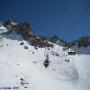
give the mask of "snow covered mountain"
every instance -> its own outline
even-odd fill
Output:
[[[66,50],[64,50],[65,47],[56,44],[48,41],[49,44],[54,46],[52,47],[43,47],[41,48],[37,46],[33,46],[32,44],[28,43],[29,40],[27,41],[23,39],[21,35],[18,35],[14,30],[9,34],[1,34],[0,37],[1,37],[0,40],[0,89],[4,90],[6,89],[15,90],[90,90],[90,51],[90,47],[84,48],[73,47]],[[75,52],[75,50],[80,50],[80,52],[87,50],[85,51],[89,53],[88,54],[84,53],[85,54],[79,53],[79,54],[77,53],[72,55],[72,52]],[[48,58],[49,64],[47,68],[45,67],[44,63],[47,58],[48,55]],[[67,53],[71,51],[71,55]],[[43,46],[45,44],[44,42]],[[3,28],[2,29],[4,30]]]

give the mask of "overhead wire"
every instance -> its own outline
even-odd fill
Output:
[[[89,6],[85,9],[81,15],[74,24],[71,30],[72,32],[73,30],[83,18],[85,14],[86,14],[90,7],[90,5],[87,5]]]

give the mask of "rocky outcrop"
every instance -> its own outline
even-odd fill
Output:
[[[71,42],[66,43],[66,45],[65,46],[69,48],[75,46],[82,47],[86,47],[90,46],[90,36],[84,36],[86,37],[81,37],[77,40],[75,40]]]
[[[43,40],[43,39],[39,37],[34,35],[33,37],[32,35],[31,41],[32,45],[40,47],[53,47],[53,44],[48,44],[50,43],[46,40]]]
[[[28,39],[32,34],[32,30],[30,25],[28,24],[30,23],[24,22],[22,23],[17,24],[16,29],[16,33],[21,35],[25,40],[29,40]]]
[[[86,36],[88,37],[82,37],[77,41],[78,43],[78,47],[86,47],[90,46],[90,36]]]
[[[15,22],[11,19],[7,20],[4,24],[4,26],[9,30],[11,30],[17,26],[17,23]]]

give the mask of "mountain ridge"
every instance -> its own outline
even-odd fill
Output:
[[[33,43],[35,42],[39,44],[42,44],[43,47],[43,45],[46,46],[45,44],[45,43],[48,44],[47,47],[48,45],[49,47],[49,43],[45,42],[47,41],[60,45],[68,47],[68,48],[76,46],[81,47],[86,47],[90,46],[90,36],[83,36],[76,40],[71,40],[73,41],[68,42],[63,39],[58,37],[59,36],[53,35],[53,37],[47,37],[34,34],[31,26],[28,22],[24,22],[18,23],[14,21],[11,19],[7,20],[3,25],[9,30],[9,32],[13,30],[14,29],[15,30],[17,34],[21,35],[23,38],[23,39],[27,40],[31,38]]]

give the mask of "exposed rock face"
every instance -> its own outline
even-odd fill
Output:
[[[24,23],[17,24],[16,29],[16,33],[19,34],[26,40],[30,37],[28,36],[31,36],[32,32],[31,27],[27,22],[22,22]]]
[[[4,26],[9,30],[11,30],[17,26],[17,23],[15,22],[11,19],[7,20],[4,24]]]
[[[53,44],[49,44],[47,40],[43,40],[43,38],[38,37],[34,35],[34,37],[33,35],[31,39],[32,45],[40,47],[53,47]]]
[[[23,39],[28,40],[30,40],[29,44],[30,43],[34,46],[43,47],[47,46],[45,47],[53,47],[53,45],[48,43],[47,41],[49,40],[43,39],[43,38],[32,33],[32,30],[30,25],[28,24],[30,23],[24,22],[22,23],[17,24],[16,29],[17,30],[15,30],[17,34],[21,35],[23,38]]]
[[[69,48],[75,46],[75,45],[79,47],[86,47],[90,46],[90,36],[85,36],[87,37],[82,37],[77,40],[75,40],[71,42],[66,43],[66,45],[65,46]]]
[[[59,39],[59,37],[55,35],[51,38],[51,39],[53,43],[56,43]]]
[[[90,46],[90,36],[86,36],[88,37],[82,37],[77,41],[78,43],[78,47],[86,47]]]
[[[66,42],[67,41],[65,41],[57,36],[55,34],[52,38],[51,37],[49,41],[54,43],[58,45],[64,46]]]

